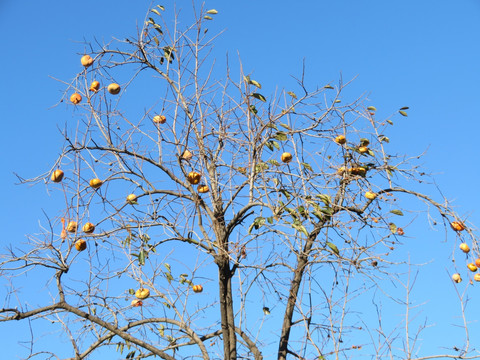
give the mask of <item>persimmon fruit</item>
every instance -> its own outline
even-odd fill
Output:
[[[78,104],[82,101],[82,97],[81,95],[77,93],[73,93],[70,97],[70,101],[74,104]]]
[[[94,63],[94,59],[89,55],[83,55],[81,59],[81,64],[86,68],[90,66]]]
[[[88,222],[83,225],[82,229],[84,233],[93,233],[95,229],[95,228],[94,224],[93,224],[89,222]]]
[[[103,183],[103,181],[97,178],[94,178],[90,180],[89,183],[90,186],[95,189],[100,188]]]
[[[58,169],[54,171],[51,176],[51,181],[57,183],[61,182],[64,176],[64,172],[62,170]]]
[[[150,290],[145,288],[139,288],[135,293],[136,298],[142,300],[148,298],[150,295]]]
[[[292,154],[288,152],[283,152],[285,153],[282,153],[281,157],[281,161],[285,163],[287,163],[291,162],[293,158]]]
[[[84,239],[80,239],[75,242],[75,247],[77,251],[82,251],[86,249],[87,245],[86,241]]]
[[[194,171],[190,172],[189,172],[187,176],[188,181],[192,184],[195,185],[199,183],[201,179],[201,174],[198,173]]]
[[[119,93],[121,89],[120,85],[116,83],[112,83],[108,85],[107,89],[110,94],[115,95],[119,94]]]

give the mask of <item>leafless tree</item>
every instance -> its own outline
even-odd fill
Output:
[[[212,45],[216,36],[208,34],[208,23],[218,15],[216,10],[197,9],[189,27],[183,27],[170,9],[154,6],[136,36],[106,44],[94,43],[85,64],[72,82],[65,83],[64,101],[79,121],[65,125],[63,151],[48,173],[28,181],[45,181],[51,192],[64,194],[63,211],[48,218],[48,226],[23,245],[11,245],[2,255],[0,275],[10,283],[0,317],[0,321],[31,320],[56,327],[71,343],[70,359],[85,359],[112,352],[129,360],[156,357],[164,359],[263,359],[331,359],[362,357],[415,359],[480,357],[470,344],[466,317],[462,322],[466,341],[457,348],[426,356],[417,356],[421,333],[429,324],[412,329],[413,308],[411,298],[417,268],[395,250],[402,247],[406,227],[417,217],[443,230],[471,246],[470,260],[479,252],[472,230],[452,210],[443,195],[438,201],[420,191],[429,178],[417,165],[417,158],[389,154],[387,134],[394,132],[391,119],[377,119],[376,110],[361,97],[348,102],[343,98],[344,82],[309,89],[302,73],[297,79],[297,87],[266,96],[259,82],[238,63],[239,71],[216,67]],[[40,274],[51,297],[41,305],[24,305],[16,283],[32,272]],[[405,319],[397,328],[385,325],[385,312],[377,298],[394,298],[405,309]],[[63,358],[52,349],[37,349],[34,332],[28,358]],[[403,297],[390,291],[391,283],[398,285]],[[463,310],[467,297],[457,294]]]

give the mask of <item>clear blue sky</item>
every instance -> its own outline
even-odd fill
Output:
[[[214,53],[222,62],[227,52],[233,58],[240,54],[245,70],[254,72],[254,78],[262,83],[265,95],[293,83],[291,75],[298,76],[305,58],[307,83],[322,86],[343,77],[344,81],[357,77],[347,92],[351,98],[365,93],[378,110],[377,116],[388,116],[404,105],[410,107],[408,118],[397,116],[390,134],[393,148],[413,156],[428,150],[423,160],[426,169],[436,174],[436,181],[448,199],[453,200],[459,214],[466,217],[473,223],[480,224],[478,182],[480,171],[477,160],[480,153],[478,149],[480,90],[480,0],[430,0],[420,1],[350,0],[260,1],[256,0],[228,1],[206,1],[206,7],[220,11],[209,31],[225,31],[217,41]],[[4,130],[0,148],[3,231],[1,245],[23,241],[26,234],[38,232],[39,221],[45,221],[42,209],[55,215],[56,209],[44,186],[16,186],[15,172],[24,177],[34,177],[48,170],[61,149],[62,138],[58,131],[73,115],[63,104],[53,108],[65,88],[53,78],[69,81],[79,71],[79,54],[85,53],[85,42],[107,42],[113,37],[121,38],[136,31],[136,25],[143,21],[149,2],[118,0],[86,0],[76,3],[61,0],[35,1],[0,0],[0,28],[2,52],[0,63],[2,79],[0,115]],[[440,289],[432,285],[432,277],[445,280],[449,257],[436,252],[442,238],[425,230],[411,239],[413,254],[433,262],[420,280],[424,291],[419,298],[425,300],[442,298],[445,291],[454,292],[450,284]],[[455,322],[440,316],[452,303],[446,295],[443,303],[432,300],[432,316],[439,316],[434,322],[444,325],[442,321]],[[191,1],[177,1],[177,7],[190,11]],[[11,336],[2,337],[0,344],[15,341],[16,333],[10,330]],[[14,358],[15,354],[3,345],[3,359]],[[470,294],[475,304],[480,298],[480,285]],[[1,334],[9,330],[0,324]]]

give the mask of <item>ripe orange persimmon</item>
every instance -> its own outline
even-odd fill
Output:
[[[115,95],[119,93],[121,89],[120,85],[116,83],[112,83],[108,85],[107,89],[110,94]]]
[[[75,93],[70,96],[70,100],[74,105],[79,104],[82,100],[82,96],[80,94],[76,93]]]
[[[358,175],[364,177],[366,176],[367,170],[365,167],[356,167],[352,168],[349,168],[348,171],[349,172],[354,175]]]
[[[143,304],[143,302],[142,301],[138,299],[135,299],[131,301],[131,306],[136,307],[142,306]]]
[[[66,230],[73,233],[77,231],[77,229],[78,225],[76,221],[70,221],[67,226]]]
[[[189,150],[186,150],[182,153],[181,158],[187,160],[188,160],[192,159],[193,155]]]
[[[358,149],[358,151],[362,154],[367,153],[368,151],[368,147],[364,146],[360,146]]]
[[[129,194],[126,199],[127,203],[132,204],[137,204],[137,196],[134,194]]]
[[[166,116],[164,115],[156,115],[155,117],[154,115],[153,121],[154,123],[163,124],[166,122]]]
[[[86,249],[87,245],[86,241],[84,239],[80,239],[75,242],[75,247],[77,251],[82,251]]]
[[[195,185],[199,183],[201,179],[201,174],[198,173],[194,171],[190,172],[189,172],[187,176],[188,181],[192,184]]]
[[[148,298],[150,295],[150,293],[149,289],[143,288],[139,288],[135,293],[135,295],[137,298],[142,300]]]
[[[373,192],[368,191],[365,193],[365,197],[370,200],[374,200],[377,196],[377,194]]]
[[[89,180],[89,184],[92,188],[96,189],[100,187],[103,183],[103,181],[97,178],[96,178]]]
[[[94,224],[93,224],[89,222],[88,222],[83,225],[82,229],[84,233],[92,233],[95,229],[95,228]]]
[[[462,222],[458,221],[454,221],[450,224],[452,228],[452,229],[459,232],[465,230],[465,226]]]
[[[457,283],[460,283],[462,280],[461,276],[459,275],[461,274],[456,273],[452,275],[452,280]]]
[[[204,290],[203,289],[202,285],[193,285],[193,287],[192,288],[195,293],[200,293]]]
[[[474,279],[475,281],[480,282],[480,273],[478,273],[474,275]]]
[[[470,271],[475,272],[476,272],[478,268],[477,267],[475,264],[471,263],[470,262],[467,266]]]
[[[92,82],[89,89],[90,91],[97,92],[99,90],[100,86],[100,82],[95,80],[95,81]]]
[[[52,173],[51,178],[52,182],[59,183],[57,182],[61,182],[64,176],[64,172],[62,170],[58,169]]]
[[[475,261],[475,265],[478,267],[480,267],[480,258],[477,258]]]
[[[199,193],[205,193],[209,192],[209,187],[206,185],[198,185],[197,189]]]
[[[81,63],[84,67],[88,67],[92,65],[94,61],[94,59],[89,55],[83,55],[81,59]]]
[[[347,141],[345,136],[343,135],[338,135],[335,139],[334,141],[338,144],[342,145],[346,143],[346,141]]]
[[[281,157],[281,161],[285,163],[287,163],[291,162],[293,158],[292,154],[288,152],[283,152],[285,153],[282,153]]]
[[[469,246],[465,243],[461,243],[459,247],[460,247],[460,248],[463,252],[468,253],[470,250]]]

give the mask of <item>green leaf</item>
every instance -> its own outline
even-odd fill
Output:
[[[217,13],[218,15],[218,11],[214,9],[210,9],[212,10],[209,10],[205,13],[210,14],[216,15]]]
[[[280,192],[285,196],[288,201],[291,197],[290,193],[286,190],[285,189],[281,189]]]
[[[258,111],[255,106],[256,105],[250,105],[249,108],[250,111],[256,115]]]
[[[305,206],[299,206],[297,209],[298,213],[302,216],[306,218],[308,214],[304,207]]]
[[[339,99],[337,99],[333,102],[335,103],[339,103],[342,101]]]
[[[308,232],[305,227],[304,225],[297,221],[295,221],[292,225],[293,228],[300,232],[301,232],[306,236],[308,236]]]
[[[135,290],[131,288],[128,290],[130,295],[134,295],[135,294]]]
[[[297,99],[297,95],[293,92],[289,91],[286,93],[292,97],[292,98]]]
[[[155,9],[151,9],[151,13],[152,12],[160,16],[160,12],[159,11]]]
[[[267,162],[275,166],[279,166],[281,164],[277,163],[279,162],[273,159],[272,159],[268,161]]]
[[[368,146],[370,143],[370,141],[366,138],[361,138],[360,141],[360,146]]]
[[[267,222],[270,224],[273,224],[273,217],[272,216],[267,218]]]
[[[263,307],[263,311],[265,315],[269,315],[270,313],[270,309],[267,307]]]
[[[257,86],[256,87],[261,89],[261,84],[254,80],[250,80],[249,83],[250,84],[255,85],[253,86]]]
[[[306,169],[310,171],[313,171],[312,167],[307,163],[303,163],[302,161],[301,165]]]
[[[204,19],[209,20],[213,20],[213,18],[207,15],[206,16],[205,14]]]
[[[391,125],[395,124],[392,122],[394,121],[389,120],[387,120],[385,121]]]
[[[390,213],[397,215],[402,216],[404,215],[402,211],[401,210],[393,209],[395,210],[391,210]]]
[[[339,251],[338,247],[334,244],[330,242],[326,242],[326,244],[337,256],[339,255]]]
[[[294,209],[287,207],[285,207],[285,209],[294,220],[297,219],[298,219],[298,215]]]
[[[159,45],[159,41],[157,37],[154,37],[153,39],[155,42],[158,47]]]
[[[257,93],[252,93],[252,95],[251,96],[257,99],[263,101],[261,102],[266,102],[266,98],[261,94]]]
[[[164,331],[165,327],[163,324],[160,324],[159,328],[158,326],[158,331],[161,337],[165,336],[164,335]]]
[[[320,200],[326,205],[329,205],[331,202],[331,197],[329,195],[323,194],[319,194],[315,196],[321,199]]]
[[[366,110],[373,111],[377,111],[376,107],[372,106],[370,106],[366,108],[368,109]]]
[[[256,217],[253,222],[250,226],[248,230],[249,235],[250,233],[253,228],[257,230],[265,223],[265,218],[261,217]]]
[[[255,167],[255,171],[257,172],[261,172],[268,169],[269,167],[266,163],[262,162],[258,164]]]
[[[145,254],[144,249],[141,249],[139,255],[138,254],[138,259],[139,265],[145,265]]]
[[[407,110],[410,108],[407,106],[405,107],[400,108],[400,110]]]
[[[333,210],[329,207],[323,207],[325,208],[321,208],[320,211],[325,214],[329,216],[331,216],[333,214]]]
[[[383,135],[378,135],[378,140],[381,142],[385,142],[389,143],[389,138]]]
[[[280,150],[280,146],[278,142],[274,141],[272,141],[273,146],[278,150],[279,148]]]
[[[166,11],[165,10],[164,6],[160,5],[157,5],[157,7],[161,9],[162,11]]]
[[[169,273],[165,273],[165,276],[167,280],[169,283],[170,284],[173,279],[173,276]]]
[[[282,141],[286,141],[287,139],[287,135],[283,132],[277,132],[275,136],[273,137],[277,140]]]
[[[167,272],[171,272],[171,267],[168,263],[164,263],[165,268],[169,271]]]
[[[289,125],[284,123],[280,123],[280,127],[281,126],[289,130],[291,130],[290,126]]]
[[[397,229],[397,226],[393,223],[389,223],[389,228],[392,233],[396,233]]]
[[[326,89],[333,89],[335,88],[330,85],[327,85],[323,87]]]
[[[399,113],[404,116],[407,117],[408,115],[405,111],[401,110],[399,110]]]

